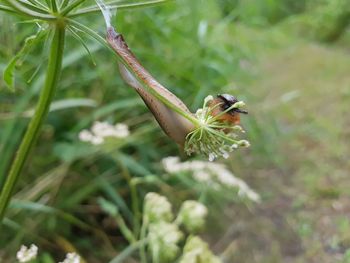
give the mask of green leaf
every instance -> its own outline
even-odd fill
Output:
[[[14,85],[15,79],[15,71],[16,67],[20,60],[24,58],[26,54],[30,51],[31,47],[35,46],[46,34],[47,32],[46,30],[42,30],[40,29],[37,33],[37,34],[30,36],[25,39],[24,45],[15,56],[11,59],[9,63],[5,68],[4,72],[3,73],[3,78],[8,87],[11,91],[15,91]]]
[[[99,204],[103,211],[104,211],[109,214],[113,216],[116,216],[118,213],[118,208],[111,202],[110,202],[103,198],[99,198],[98,201]]]

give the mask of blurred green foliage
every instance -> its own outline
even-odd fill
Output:
[[[211,243],[213,250],[228,262],[349,262],[350,165],[348,159],[350,152],[350,121],[348,111],[350,103],[350,38],[349,29],[350,15],[349,0],[271,0],[267,1],[251,0],[178,0],[151,8],[120,11],[114,22],[144,66],[162,83],[186,102],[194,112],[207,95],[228,92],[247,102],[249,113],[242,121],[252,148],[235,153],[225,164],[261,194],[264,200],[259,205],[243,204],[242,200],[212,195],[205,199],[211,220],[204,236]],[[166,195],[175,206],[187,199],[196,199],[201,195],[185,177],[181,179],[167,177],[159,161],[166,156],[179,155],[186,159],[179,148],[163,134],[136,93],[122,82],[117,71],[116,59],[103,47],[87,37],[83,38],[93,57],[93,61],[78,41],[68,34],[62,76],[55,100],[64,105],[50,113],[24,172],[0,235],[0,258],[10,263],[21,244],[35,242],[44,252],[39,262],[51,262],[74,248],[89,262],[106,262],[127,247],[127,242],[122,236],[117,223],[98,205],[101,197],[116,205],[128,224],[133,222],[131,178],[139,178],[137,193],[140,199],[149,191],[155,191]],[[42,85],[47,59],[47,48],[44,41],[32,49],[16,67],[15,92],[8,90],[3,79],[0,80],[0,186],[3,181],[24,131]],[[0,73],[24,44],[24,39],[37,31],[37,24],[20,23],[17,18],[1,12],[0,19]],[[113,145],[102,151],[78,141],[78,133],[96,120],[105,120],[111,123],[123,122],[129,125],[132,135],[121,144]],[[105,35],[102,16],[97,14],[81,18],[80,22]],[[85,104],[78,100],[71,104],[70,99],[86,99]]]

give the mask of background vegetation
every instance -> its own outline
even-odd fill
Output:
[[[350,119],[349,115],[350,95],[350,8],[348,0],[265,0],[178,0],[151,8],[120,11],[114,23],[142,62],[157,78],[182,99],[195,111],[207,95],[226,92],[236,95],[247,103],[249,114],[241,121],[252,147],[234,153],[228,161],[220,160],[261,195],[262,199],[259,204],[248,203],[238,197],[225,199],[221,196],[209,195],[203,200],[209,208],[209,221],[203,236],[216,254],[224,255],[226,262],[350,262]],[[41,260],[45,262],[62,257],[67,251],[76,250],[89,262],[106,262],[125,249],[127,243],[122,237],[115,221],[101,209],[98,199],[102,197],[115,204],[126,218],[130,215],[130,178],[152,178],[137,188],[140,199],[150,190],[166,195],[176,207],[185,199],[195,199],[199,196],[193,188],[180,180],[168,178],[161,164],[162,157],[181,156],[183,160],[189,159],[161,131],[136,93],[122,82],[117,71],[116,59],[99,43],[83,38],[92,53],[93,61],[73,35],[68,35],[61,79],[55,98],[55,105],[61,106],[50,113],[23,173],[0,235],[0,257],[5,262],[12,262],[20,244],[36,243],[46,253]],[[46,67],[47,49],[41,42],[21,62],[16,73],[15,92],[9,91],[0,79],[0,185],[4,179],[42,85]],[[130,126],[131,134],[122,144],[110,145],[110,150],[101,152],[80,142],[77,135],[82,129],[89,128],[95,120],[105,120],[111,123],[124,122]],[[1,12],[0,19],[0,72],[22,46],[25,38],[38,30],[35,24],[19,23],[19,19]],[[104,22],[100,13],[80,19],[82,23],[104,35]]]

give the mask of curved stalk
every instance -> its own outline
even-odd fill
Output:
[[[40,97],[36,109],[35,114],[30,122],[11,167],[0,195],[0,225],[2,221],[7,207],[26,160],[38,136],[40,129],[45,118],[46,117],[59,80],[59,76],[61,71],[62,60],[64,47],[65,29],[64,25],[58,21],[55,25],[54,34],[51,45],[45,83],[40,95]]]
[[[112,27],[107,27],[107,41],[121,59],[123,63],[119,63],[119,70],[125,82],[137,91],[153,114],[161,127],[167,135],[179,144],[183,146],[185,143],[186,136],[200,124],[182,101],[157,81],[139,62],[129,48],[124,40],[122,35],[116,33]]]

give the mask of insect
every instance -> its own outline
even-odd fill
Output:
[[[244,114],[248,114],[248,112],[239,108],[234,108],[223,114],[221,113],[224,111],[228,109],[233,105],[238,102],[238,100],[235,96],[228,94],[219,94],[215,99],[210,102],[209,103],[209,107],[213,108],[212,109],[212,116],[216,116],[220,114],[222,114],[222,115],[218,117],[218,120],[231,123],[237,126],[240,122],[240,113]]]

